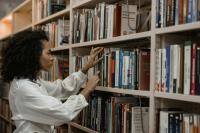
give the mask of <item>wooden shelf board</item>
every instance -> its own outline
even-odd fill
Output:
[[[15,126],[15,125],[14,121],[11,121],[11,125],[14,126]]]
[[[179,25],[171,26],[163,28],[157,28],[155,33],[158,34],[164,34],[173,33],[187,31],[193,30],[200,29],[200,22],[195,22],[191,23],[183,24]]]
[[[72,7],[73,9],[80,8],[92,8],[96,7],[97,4],[102,2],[106,2],[108,4],[112,4],[116,3],[116,0],[106,0],[108,1],[102,0],[98,0],[100,1],[94,0],[74,0],[73,4],[72,2]]]
[[[0,97],[4,100],[8,100],[7,101],[9,100],[8,97]]]
[[[5,40],[10,37],[12,36],[12,34],[8,34],[10,35],[6,35],[5,37],[0,38],[0,40]]]
[[[155,92],[154,95],[155,97],[160,98],[170,99],[174,100],[185,101],[189,102],[200,103],[200,96],[195,95],[191,95],[177,94],[167,93],[159,92]]]
[[[65,50],[68,50],[70,47],[70,45],[68,44],[65,45],[64,43],[65,46],[53,48],[51,48],[51,51],[54,52]]]
[[[68,14],[69,14],[70,10],[70,8],[67,8],[63,10],[49,16],[38,21],[39,22],[34,23],[34,27],[35,26],[48,23],[53,20],[60,17],[65,15]]]
[[[127,89],[117,88],[105,87],[99,86],[94,90],[109,92],[115,93],[126,94],[137,96],[141,96],[150,97],[151,93],[150,91],[135,90]]]
[[[76,128],[89,133],[98,133],[98,132],[90,129],[86,127],[80,125],[74,122],[70,122],[69,125]]]
[[[20,11],[26,11],[26,12],[32,9],[32,0],[26,0],[18,6],[13,10],[12,9],[12,13]]]
[[[12,34],[15,34],[20,33],[21,32],[32,28],[32,24],[28,25],[26,27],[19,29]]]
[[[77,3],[72,5],[72,8],[78,8],[88,4],[88,3],[92,1],[93,0],[81,0],[77,1]],[[75,2],[74,1],[74,3],[75,3]]]
[[[1,118],[7,122],[10,123],[10,120],[9,120],[2,115],[0,113],[0,118]]]
[[[81,47],[89,46],[94,45],[92,46],[96,45],[109,44],[111,44],[119,42],[127,41],[131,40],[138,39],[146,38],[151,36],[151,32],[149,31],[145,32],[144,32],[132,34],[121,36],[111,38],[98,40],[86,42],[84,42],[72,44],[72,48]]]

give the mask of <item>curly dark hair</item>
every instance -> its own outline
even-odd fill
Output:
[[[19,79],[20,78],[27,78],[31,80],[35,80],[40,70],[41,69],[39,60],[42,53],[43,46],[43,42],[41,42],[45,40],[49,41],[44,31],[34,31],[28,30],[15,35],[12,37],[6,42],[7,46],[2,52],[2,72],[1,70],[2,77],[5,82],[9,82],[13,80],[15,78]]]

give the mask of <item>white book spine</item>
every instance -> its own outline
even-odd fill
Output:
[[[179,62],[179,58],[178,60],[179,56],[179,45],[174,45],[173,49],[174,47],[173,53],[174,57],[173,55],[174,61],[173,70],[174,68],[173,73],[173,90],[177,92],[174,93],[178,93],[177,89],[178,89],[177,85],[178,87],[178,81],[177,83],[178,79],[178,73],[179,69],[178,66],[180,63]]]
[[[160,111],[160,122],[159,129],[159,133],[168,133],[168,112],[162,111]]]
[[[155,85],[156,83],[155,87],[156,86],[155,90],[157,91],[161,91],[161,49],[157,49],[156,52],[156,73],[155,71],[156,78],[156,82]]]
[[[124,75],[125,76],[124,79],[124,84],[127,88],[128,84],[128,78],[129,64],[129,60],[130,56],[125,56],[124,58],[124,62],[125,66],[124,71],[125,72]]]
[[[190,78],[191,76],[190,77],[191,71],[191,61],[190,63],[191,59],[191,45],[186,45],[184,48],[184,94],[190,94]]]
[[[164,47],[162,50],[162,66],[161,70],[162,68],[162,73],[161,86],[161,90],[162,92],[166,92],[166,50]]]
[[[115,53],[115,87],[119,87],[119,50],[116,50]]]

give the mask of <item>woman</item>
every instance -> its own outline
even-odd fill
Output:
[[[8,46],[3,53],[2,76],[4,81],[10,83],[9,102],[13,117],[11,118],[15,121],[16,127],[15,133],[31,133],[35,132],[40,133],[50,133],[54,131],[52,128],[54,126],[58,126],[68,122],[75,118],[82,109],[88,105],[86,99],[89,95],[95,88],[99,81],[99,77],[96,75],[89,79],[87,83],[85,88],[78,94],[80,88],[86,80],[86,75],[85,75],[90,68],[95,66],[98,62],[102,60],[102,57],[98,58],[97,55],[103,51],[103,48],[98,48],[92,49],[90,54],[90,58],[84,67],[79,71],[72,74],[68,77],[63,80],[57,80],[54,82],[48,82],[43,80],[39,78],[40,71],[43,70],[48,71],[52,65],[53,61],[53,57],[50,50],[47,37],[44,32],[40,31],[26,31],[12,37],[8,42]],[[60,100],[62,99],[67,99],[63,104]]]

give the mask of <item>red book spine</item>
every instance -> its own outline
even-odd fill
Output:
[[[195,78],[196,80],[195,76],[196,78],[196,51],[197,45],[198,44],[194,43],[192,45],[192,60],[191,67],[192,65],[191,70],[192,68],[191,73],[192,71],[191,78],[191,94],[194,95],[196,94],[196,83]]]

